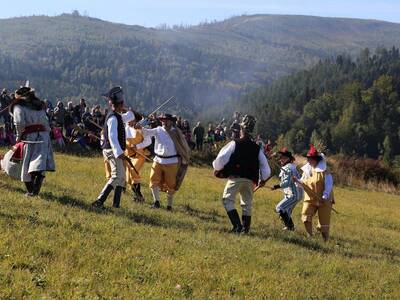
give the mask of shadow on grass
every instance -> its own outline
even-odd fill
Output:
[[[354,247],[362,249],[366,249],[369,246],[357,240],[345,239],[338,237],[332,237],[332,241],[336,243],[336,247],[332,247],[332,243],[324,244],[321,241],[314,238],[308,238],[297,233],[286,232],[266,226],[261,226],[257,231],[253,231],[251,236],[266,240],[271,239],[298,246],[308,250],[324,254],[329,254],[336,253],[344,257],[380,260],[383,258],[391,259],[394,263],[400,263],[400,251],[385,245],[374,245],[372,253],[361,253],[354,251]],[[172,219],[173,218],[162,218],[141,213],[137,213],[125,210],[123,208],[118,210],[110,208],[103,210],[93,209],[90,204],[69,195],[64,195],[58,196],[48,192],[45,192],[40,195],[45,200],[55,202],[68,206],[76,207],[89,212],[100,214],[113,214],[119,217],[125,218],[136,223],[165,228],[174,228],[184,230],[196,230],[193,224]],[[178,211],[189,215],[202,221],[208,222],[219,223],[223,217],[216,211],[212,210],[207,212],[194,208],[189,205],[184,205],[179,207]],[[0,218],[12,220],[21,219],[26,220],[32,224],[37,224],[49,227],[58,225],[48,221],[43,221],[34,216],[19,214],[14,215],[0,212]],[[21,187],[16,187],[7,183],[3,183],[0,188],[4,188],[21,194],[21,198],[25,192]],[[209,227],[210,230],[226,234],[228,232],[218,227]]]
[[[69,195],[64,195],[58,196],[48,192],[41,193],[41,198],[48,201],[57,202],[63,205],[73,206],[89,212],[100,214],[113,214],[119,217],[127,218],[129,220],[135,223],[144,224],[154,226],[167,228],[188,229],[192,230],[195,228],[192,224],[179,221],[175,220],[162,219],[154,216],[151,216],[122,209],[104,208],[106,209],[94,209],[90,204],[83,201],[75,198]]]
[[[300,235],[299,233],[289,232],[268,227],[262,226],[258,231],[252,231],[251,236],[253,236],[262,239],[271,239],[280,241],[289,244],[295,245],[306,249],[312,251],[318,252],[324,254],[329,254],[335,251],[327,246],[323,245],[320,241]]]
[[[180,206],[179,212],[185,213],[202,221],[219,223],[219,219],[223,218],[216,210],[212,210],[208,212],[203,211],[192,207],[188,204],[187,204]]]

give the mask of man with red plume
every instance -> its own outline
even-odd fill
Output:
[[[304,189],[304,202],[302,212],[302,220],[305,226],[307,232],[311,237],[313,233],[312,219],[318,212],[318,223],[317,230],[321,232],[323,238],[326,242],[329,238],[330,220],[332,208],[334,201],[333,190],[333,178],[331,174],[327,169],[327,164],[325,155],[317,150],[314,145],[310,145],[310,149],[307,154],[307,159],[308,163],[301,168],[303,172],[302,178],[299,181],[297,178],[293,177],[295,181],[300,183]]]

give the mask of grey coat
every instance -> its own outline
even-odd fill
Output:
[[[16,130],[16,135],[17,141],[20,140],[35,142],[40,142],[34,144],[26,143],[24,146],[24,152],[22,166],[21,181],[27,182],[31,181],[31,177],[30,173],[34,172],[55,171],[55,163],[51,144],[50,133],[50,129],[45,110],[34,110],[28,107],[19,105],[18,104],[14,106],[12,113]],[[22,134],[25,127],[34,124],[43,124],[46,128],[47,131],[28,134],[22,137]]]

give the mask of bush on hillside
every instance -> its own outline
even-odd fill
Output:
[[[366,187],[372,185],[376,188],[381,189],[383,186],[388,187],[393,187],[388,191],[392,192],[398,188],[400,183],[400,173],[394,169],[386,165],[382,161],[366,158],[352,157],[348,157],[341,155],[330,158],[329,161],[330,169],[334,175],[335,183],[341,185],[360,187]]]

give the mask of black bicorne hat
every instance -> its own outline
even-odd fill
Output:
[[[283,148],[277,153],[281,156],[287,157],[288,158],[292,161],[296,160],[295,159],[293,155],[288,149],[289,148],[285,147]]]
[[[112,101],[112,103],[116,104],[123,103],[124,101],[124,97],[122,87],[118,86],[112,88],[106,93],[102,94],[102,96],[106,97]]]

